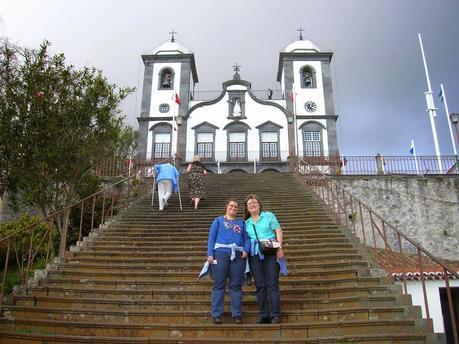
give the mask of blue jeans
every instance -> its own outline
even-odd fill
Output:
[[[260,317],[265,318],[276,317],[280,317],[280,301],[279,278],[279,265],[277,261],[276,255],[265,256],[265,260],[261,260],[257,254],[256,256],[250,256],[249,261],[251,273],[255,281],[257,301],[258,301]]]
[[[241,258],[242,252],[236,252],[236,258],[232,261],[230,260],[231,252],[229,249],[216,249],[214,259],[217,260],[217,264],[211,265],[212,273],[214,281],[214,285],[212,290],[211,303],[211,317],[221,317],[224,312],[224,302],[227,280],[229,279],[231,310],[233,318],[242,316],[242,300],[243,292],[241,287],[243,282],[244,273],[246,264],[245,259]]]

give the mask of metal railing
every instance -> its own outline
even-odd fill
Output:
[[[379,155],[375,157],[367,156],[342,156],[330,155],[332,156],[303,157],[302,159],[306,162],[317,167],[322,173],[332,175],[380,175],[399,174],[422,175],[447,174],[459,174],[459,161],[457,156],[441,156],[442,167],[441,171],[438,166],[438,160],[436,156],[383,156]],[[96,173],[101,176],[124,176],[136,174],[147,175],[153,165],[162,162],[162,158],[158,159],[140,159],[107,159],[98,164],[96,168]],[[254,163],[258,164],[278,162],[288,163],[289,155],[287,151],[279,151],[275,157],[263,157],[260,151],[247,151],[243,157],[230,158],[227,151],[214,151],[210,157],[201,157],[202,163],[218,163],[237,162]],[[195,152],[187,152],[185,156],[192,156],[196,154]]]
[[[34,269],[34,265],[38,257],[44,258],[44,267],[46,268],[50,260],[55,256],[59,246],[59,257],[64,258],[70,245],[81,246],[83,237],[88,235],[96,228],[101,226],[114,217],[120,210],[125,208],[142,194],[146,194],[152,188],[147,178],[140,178],[134,175],[124,178],[107,187],[40,220],[5,237],[0,239],[0,247],[6,248],[0,296],[0,316],[2,312],[2,307],[6,290],[6,283],[8,275],[12,248],[18,241],[28,246],[24,262],[27,261],[22,276],[22,286],[27,287],[30,275]],[[53,234],[59,222],[64,229],[59,237]],[[40,226],[46,226],[46,230],[36,230]]]
[[[336,217],[340,224],[348,228],[351,233],[360,240],[364,251],[374,257],[378,266],[384,269],[393,279],[395,275],[403,282],[403,293],[408,295],[407,280],[414,270],[418,274],[422,287],[425,314],[427,319],[430,319],[428,296],[426,289],[426,281],[429,273],[439,273],[444,279],[452,328],[453,339],[455,344],[459,344],[449,279],[459,279],[458,273],[446,262],[436,257],[400,231],[369,207],[343,188],[337,183],[320,171],[320,169],[297,157],[291,157],[290,162],[290,170],[298,175],[306,186],[312,189],[319,198],[332,212]]]
[[[251,91],[258,99],[267,100],[267,101],[272,100],[280,100],[285,99],[284,94],[281,89],[272,89],[272,95],[269,91],[269,89],[251,89]],[[199,101],[205,101],[214,99],[220,96],[223,90],[196,90],[190,94],[190,100]]]

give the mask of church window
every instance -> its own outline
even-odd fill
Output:
[[[230,132],[229,135],[229,158],[232,160],[237,160],[244,159],[246,155],[245,153],[246,151],[246,133],[244,132]]]
[[[263,159],[278,158],[278,133],[275,131],[263,131],[265,132],[261,132],[261,143],[262,157]]]
[[[171,144],[171,133],[156,133],[154,137],[154,158],[168,158],[171,154],[170,150]]]
[[[301,88],[316,88],[315,71],[311,66],[305,66],[301,68],[300,73],[301,84]]]
[[[280,144],[279,139],[281,126],[271,121],[268,121],[261,124],[256,127],[259,131],[260,145],[259,152],[260,150],[260,160],[278,160],[280,157]]]
[[[162,113],[167,113],[169,110],[170,109],[169,104],[165,103],[161,104],[160,104],[159,108],[159,112]]]
[[[321,133],[318,131],[304,131],[304,146],[305,150],[304,155],[309,157],[310,156],[321,156]]]
[[[199,132],[201,133],[197,133],[197,155],[198,155],[202,158],[209,159],[213,157],[214,133],[212,132]]]
[[[172,69],[170,68],[164,68],[160,71],[159,76],[159,89],[164,89],[168,90],[173,89],[174,85],[174,73]]]
[[[195,147],[194,154],[199,155],[202,161],[214,161],[215,151],[215,141],[216,131],[218,127],[208,122],[203,122],[192,128],[195,132]]]

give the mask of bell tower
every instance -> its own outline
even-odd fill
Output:
[[[138,118],[140,134],[138,152],[138,159],[155,160],[161,160],[176,154],[180,157],[185,157],[186,141],[186,121],[185,114],[188,109],[191,96],[191,90],[198,81],[194,55],[188,48],[176,41],[176,32],[172,29],[170,39],[164,42],[151,52],[142,55],[144,66],[144,75],[140,116]]]
[[[336,121],[338,117],[335,113],[334,106],[330,63],[334,53],[309,40],[305,40],[303,36],[304,29],[300,28],[298,39],[290,44],[280,52],[277,80],[281,84],[281,88],[285,98],[288,115],[289,151],[294,152],[301,157],[327,157],[339,154],[337,142]]]

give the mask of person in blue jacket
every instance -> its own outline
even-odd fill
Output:
[[[167,163],[155,165],[156,181],[158,185],[158,189],[159,209],[161,212],[167,205],[168,200],[173,192],[171,191],[177,192],[178,190],[179,175],[180,175],[179,171],[172,165]]]
[[[242,324],[242,298],[243,294],[242,287],[246,265],[246,258],[250,250],[250,240],[245,229],[245,225],[243,220],[237,217],[238,203],[236,199],[229,199],[226,204],[226,211],[225,215],[219,216],[213,222],[210,229],[208,239],[208,255],[207,259],[211,267],[211,271],[214,281],[211,298],[211,315],[214,324],[221,324],[224,310],[224,301],[227,282],[229,280],[231,308],[233,322],[237,324]]]

